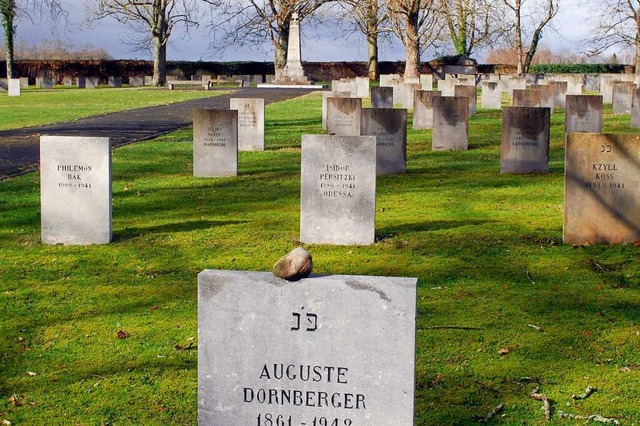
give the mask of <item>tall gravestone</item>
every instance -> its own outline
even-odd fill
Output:
[[[193,172],[195,177],[214,177],[237,176],[238,172],[238,110],[204,110],[194,110],[193,115]]]
[[[369,245],[374,243],[375,231],[376,156],[376,138],[372,136],[350,136],[302,135],[301,191],[300,242],[312,244],[357,245]]]
[[[260,98],[230,98],[230,110],[238,110],[238,149],[241,151],[264,151],[265,134],[264,119],[265,121],[264,99]]]
[[[372,108],[393,108],[394,99],[393,98],[393,87],[381,87],[371,87],[370,91],[371,95],[371,104]]]
[[[585,132],[598,133],[602,132],[603,118],[603,97],[600,95],[567,95],[566,99],[565,120],[565,133],[578,132]]]
[[[441,96],[440,91],[418,91],[415,95],[413,117],[413,129],[433,129],[433,98]]]
[[[205,270],[198,275],[198,423],[202,426],[218,425],[231,426],[312,426],[351,425],[406,426],[414,424],[416,278],[337,275],[313,276],[294,282],[286,281],[264,272]]]
[[[630,114],[631,112],[633,98],[633,94],[637,87],[633,82],[620,81],[618,82],[613,82],[612,96],[613,104],[613,111],[615,115]]]
[[[327,132],[330,134],[345,136],[360,136],[362,102],[361,98],[330,98],[327,98]]]
[[[550,112],[548,108],[528,107],[508,107],[503,109],[501,157],[501,173],[513,174],[536,173],[544,173],[548,172],[549,154]]]
[[[468,99],[469,105],[469,114],[472,115],[476,114],[477,110],[477,91],[476,86],[466,85],[454,85],[454,97],[464,97]]]
[[[375,136],[377,140],[376,159],[377,157],[376,175],[386,175],[397,174],[406,172],[406,153],[407,131],[407,110],[403,109],[396,109],[367,108],[362,109],[361,128],[361,136]]]
[[[442,96],[432,98],[433,112],[433,126],[432,149],[436,151],[464,150],[468,150],[469,107],[469,102],[467,98],[446,97]]]
[[[301,60],[301,50],[300,27],[300,23],[298,13],[294,12],[292,15],[289,28],[289,35],[287,53],[287,61],[283,71],[284,74],[281,79],[284,82],[289,82],[305,84],[309,83],[309,82],[305,75]]]
[[[40,141],[41,226],[41,236],[43,244],[84,245],[110,243],[112,236],[112,195],[111,172],[111,146],[109,137],[41,136]]]
[[[331,97],[342,98],[350,98],[350,92],[348,91],[343,92],[327,91],[322,91],[322,129],[326,131],[327,129],[327,99]]]
[[[502,100],[502,91],[500,90],[499,83],[495,81],[481,81],[481,107],[484,109],[500,109]]]
[[[568,244],[623,243],[634,243],[640,241],[640,135],[581,133],[571,133],[567,135],[565,150],[565,181],[564,224],[563,241]]]

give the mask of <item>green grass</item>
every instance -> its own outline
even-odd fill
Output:
[[[363,247],[309,245],[316,273],[402,276],[419,277],[416,370],[416,425],[469,425],[501,403],[505,408],[490,424],[546,425],[541,403],[530,398],[536,380],[555,411],[617,417],[623,425],[640,425],[640,316],[640,251],[632,245],[574,247],[562,244],[563,180],[563,111],[557,110],[552,119],[550,173],[541,175],[499,175],[500,111],[481,111],[471,119],[469,152],[431,152],[431,131],[409,131],[408,173],[378,178],[375,245]],[[267,106],[267,152],[240,153],[238,178],[193,179],[190,129],[151,141],[118,148],[113,155],[114,242],[108,245],[83,247],[45,246],[40,243],[38,174],[31,174],[0,182],[0,321],[0,417],[16,425],[195,424],[197,415],[197,350],[176,350],[197,337],[196,308],[196,273],[207,268],[270,271],[275,260],[299,244],[300,134],[321,131],[319,94]],[[613,117],[609,108],[605,111],[606,131],[629,132],[628,116]],[[586,400],[572,401],[571,394],[581,394],[588,385],[599,390]],[[551,424],[575,425],[583,422],[563,420],[554,415]],[[118,339],[120,329],[130,337]]]
[[[57,88],[48,90],[32,89],[22,90],[21,96],[17,97],[0,96],[0,130],[5,130],[74,120],[80,118],[125,110],[161,105],[188,100],[221,95],[228,92],[218,91],[186,90],[176,90],[172,91],[162,88],[102,88],[93,90],[64,88]]]

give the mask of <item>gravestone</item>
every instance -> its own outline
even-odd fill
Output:
[[[500,109],[502,100],[502,92],[500,89],[499,83],[495,81],[482,81],[481,84],[482,89],[481,96],[481,107],[484,109]]]
[[[8,89],[8,79],[6,78],[0,78],[0,91],[7,91]]]
[[[335,98],[329,97],[327,100],[327,133],[342,136],[360,136],[361,120],[362,98]]]
[[[27,77],[20,77],[19,80],[20,80],[20,84],[21,88],[28,88],[29,86],[29,78]]]
[[[20,96],[21,92],[21,88],[20,79],[8,79],[8,96]]]
[[[377,143],[376,156],[377,159],[376,174],[380,176],[385,175],[397,174],[406,172],[406,152],[407,130],[407,110],[403,109],[366,109],[362,109],[361,128],[361,136],[376,136]]]
[[[409,83],[405,82],[402,86],[402,100],[401,104],[403,108],[408,109],[413,109],[415,92],[421,90],[421,86],[420,83],[412,82]]]
[[[440,91],[417,91],[415,95],[413,115],[413,129],[433,129],[433,119],[434,115],[432,98],[441,96]]]
[[[356,90],[356,97],[359,97],[364,98],[369,96],[369,91],[370,81],[368,77],[357,77],[355,78]]]
[[[86,88],[89,89],[94,89],[98,87],[99,83],[99,78],[97,77],[86,77]]]
[[[352,136],[302,135],[300,242],[311,244],[356,245],[369,245],[374,243],[375,231],[376,159],[376,136]]]
[[[132,87],[140,87],[144,86],[144,77],[142,76],[130,76],[129,79],[129,85]]]
[[[63,86],[68,87],[73,86],[74,84],[74,80],[72,76],[64,76],[62,80],[62,82]]]
[[[83,89],[87,88],[87,77],[83,76],[79,76],[77,79],[77,88],[79,88]]]
[[[195,177],[214,177],[237,176],[238,172],[238,110],[193,110],[193,172]]]
[[[456,81],[452,79],[446,79],[442,80],[438,80],[437,85],[437,89],[441,94],[441,96],[446,97],[451,97],[455,96],[455,89]]]
[[[84,245],[110,243],[112,236],[111,150],[110,139],[101,137],[51,136],[41,136],[40,141],[41,228],[41,237],[44,244]]]
[[[393,87],[384,87],[371,87],[371,104],[372,108],[393,108]]]
[[[403,77],[392,73],[391,75],[380,75],[380,87],[391,87],[393,90],[393,97],[394,103],[401,104],[403,97]]]
[[[468,149],[469,108],[469,102],[467,98],[459,98],[451,97],[437,96],[432,98],[433,114],[433,126],[432,149],[437,151],[464,150]]]
[[[349,97],[357,97],[358,89],[356,83],[354,79],[342,79],[338,80],[333,80],[331,84],[331,90],[334,92],[345,92],[349,93]]]
[[[293,283],[263,272],[205,270],[198,275],[198,425],[312,426],[351,425],[405,426],[414,425],[416,278],[336,275],[312,276]]]
[[[155,85],[154,84],[154,77],[152,76],[145,76],[144,75],[143,80],[144,85],[149,86]]]
[[[633,100],[633,94],[637,87],[633,82],[618,81],[613,83],[612,95],[613,107],[613,115],[630,114]]]
[[[118,76],[109,76],[108,79],[108,83],[109,87],[118,88],[122,87],[122,77]]]
[[[526,81],[526,77],[522,76],[511,75],[506,78],[506,87],[509,97],[513,99],[513,90],[525,90],[527,86]]]
[[[260,98],[230,98],[230,110],[238,110],[238,147],[239,151],[263,151],[265,135],[264,128],[264,121],[265,117],[264,110],[264,99]]]
[[[501,163],[500,173],[511,174],[538,173],[544,173],[548,172],[549,152],[550,110],[546,108],[530,107],[507,107],[503,109],[502,130]]]
[[[562,81],[553,81],[548,83],[553,89],[553,104],[554,108],[565,108],[566,104],[567,82]]]
[[[631,116],[631,122],[630,124],[632,128],[640,128],[640,89],[636,89],[633,93],[632,109]]]
[[[540,107],[546,107],[550,109],[550,113],[553,114],[554,100],[555,87],[547,84],[535,86],[535,90],[539,91],[540,95]],[[565,105],[566,103],[566,97],[565,99]]]
[[[640,241],[640,135],[581,133],[571,133],[567,135],[565,150],[565,182],[564,223],[563,241],[568,244],[623,243],[632,243]]]
[[[433,89],[433,75],[431,74],[420,74],[419,79],[421,87],[420,91],[421,90],[426,91],[432,91]]]
[[[512,106],[517,107],[541,107],[541,91],[534,88],[529,89],[514,89],[512,93]]]
[[[327,99],[331,97],[342,98],[349,98],[351,93],[347,91],[345,92],[322,91],[322,129],[326,131],[327,129]]]
[[[603,118],[603,97],[600,95],[567,95],[566,99],[565,120],[565,133],[578,132],[585,132],[598,133],[602,132]]]
[[[469,105],[469,114],[472,115],[476,114],[477,110],[477,91],[476,86],[464,85],[455,85],[454,88],[454,97],[464,97],[468,99]]]
[[[54,81],[52,78],[48,77],[37,77],[36,80],[36,86],[37,86],[41,89],[52,89],[54,86]]]

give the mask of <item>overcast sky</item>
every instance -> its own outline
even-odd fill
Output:
[[[90,45],[97,48],[103,48],[116,59],[152,59],[149,52],[134,51],[126,42],[133,34],[127,26],[112,19],[105,19],[92,28],[86,26],[84,0],[62,0],[69,15],[67,25],[60,24],[55,28],[47,21],[32,23],[26,20],[19,20],[16,36],[17,43],[37,44],[44,39],[51,38],[69,41],[77,46]],[[242,60],[273,61],[272,52],[268,45],[260,49],[237,48],[221,53],[214,54],[209,47],[210,34],[208,29],[203,26],[187,34],[180,28],[175,28],[167,54],[168,60],[213,61]],[[302,56],[304,61],[366,61],[367,57],[366,45],[363,36],[353,35],[347,38],[333,28],[321,27],[315,29],[306,27],[303,20]],[[586,8],[577,5],[581,0],[561,0],[560,11],[553,23],[556,30],[546,30],[542,43],[553,50],[566,49],[580,52],[585,49],[581,42],[587,35],[589,28]],[[403,60],[405,54],[399,42],[381,44],[380,60],[385,61]],[[432,59],[427,56],[423,60]]]

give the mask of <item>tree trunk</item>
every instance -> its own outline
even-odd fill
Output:
[[[6,68],[6,75],[7,79],[14,78],[13,68],[14,70],[14,36],[15,28],[14,24],[15,10],[13,0],[10,0],[6,8],[6,9],[0,11],[2,15],[2,22],[4,33]]]
[[[411,13],[407,16],[406,21],[405,47],[406,53],[406,60],[404,76],[405,79],[410,78],[419,78],[420,64],[420,51],[418,29],[418,12],[414,13]]]
[[[166,82],[166,42],[163,42],[163,38],[159,36],[154,36],[154,53],[153,76],[153,86],[163,86]]]
[[[636,19],[636,29],[637,27],[635,38],[635,56],[634,60],[635,72],[636,75],[640,75],[640,15],[637,21]]]
[[[379,75],[378,66],[378,43],[377,36],[373,34],[369,34],[367,37],[368,51],[368,76],[370,80],[378,80]]]
[[[521,15],[520,8],[521,2],[520,0],[516,0],[514,9],[515,15],[516,54],[517,58],[517,75],[523,75],[523,52],[521,24]]]
[[[288,36],[289,38],[288,30],[285,34],[282,30],[279,37],[275,43],[274,41],[274,59],[275,77],[276,81],[280,81],[285,75],[284,70],[287,60],[288,44]]]

